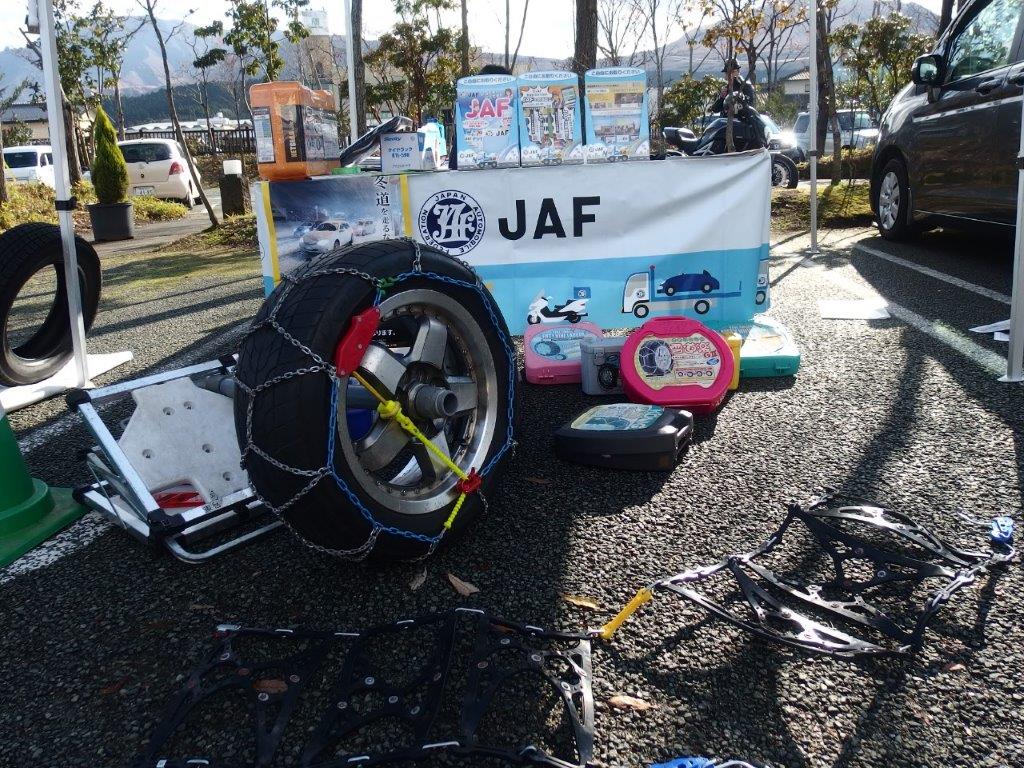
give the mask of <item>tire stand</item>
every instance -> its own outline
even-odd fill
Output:
[[[256,497],[240,462],[233,421],[234,357],[226,358],[92,390],[74,390],[66,396],[69,408],[78,411],[97,444],[86,454],[86,465],[96,481],[75,491],[76,498],[136,538],[158,547],[166,547],[176,558],[189,563],[199,563],[257,539],[283,525]],[[121,435],[117,439],[100,412],[122,415],[129,397],[136,402],[132,416],[121,423]],[[195,544],[240,526],[248,528],[199,551]],[[188,485],[187,492],[167,490]]]

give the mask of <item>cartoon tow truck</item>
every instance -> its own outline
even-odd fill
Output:
[[[742,284],[736,291],[722,291],[719,280],[705,270],[699,273],[682,273],[666,279],[659,284],[655,276],[655,266],[651,265],[647,271],[634,273],[628,276],[624,286],[622,312],[631,313],[636,317],[641,319],[649,315],[651,302],[666,309],[676,309],[690,305],[697,314],[704,315],[710,310],[712,299],[737,297],[741,295]]]
[[[759,306],[764,305],[768,298],[769,282],[769,259],[766,258],[759,261],[759,265],[755,297],[755,304]]]

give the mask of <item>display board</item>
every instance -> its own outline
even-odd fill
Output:
[[[252,186],[267,293],[285,273],[337,245],[396,236],[413,237],[472,264],[493,292],[512,333],[522,333],[526,326],[584,318],[605,328],[636,326],[649,315],[686,315],[715,326],[745,322],[769,307],[768,279],[770,195],[770,161],[764,150],[730,155],[633,163],[443,172],[386,176],[363,174],[290,182],[258,182]]]

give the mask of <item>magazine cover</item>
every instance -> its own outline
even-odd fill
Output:
[[[516,87],[516,77],[509,75],[479,75],[458,80],[456,86],[456,140],[458,155],[457,161],[459,170],[471,169],[516,167],[520,165]]]
[[[585,74],[586,150],[586,162],[608,162],[630,160],[649,160],[650,154],[649,121],[645,71],[639,68],[617,67],[588,70]]]
[[[578,79],[575,73],[560,71],[543,71],[523,74],[518,78],[519,104],[519,127],[521,164],[525,166],[583,163],[583,147]]]

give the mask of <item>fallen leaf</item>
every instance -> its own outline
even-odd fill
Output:
[[[464,597],[468,597],[481,591],[476,586],[457,577],[449,572],[446,576],[457,593]]]
[[[261,679],[253,682],[253,689],[259,693],[276,694],[284,693],[288,688],[287,683],[281,679]]]
[[[948,672],[963,670],[965,667],[962,663],[956,662],[950,662],[943,666],[943,671]]]
[[[584,596],[580,596],[568,594],[562,594],[561,596],[564,601],[578,607],[594,610],[600,610],[600,607],[594,599]]]
[[[109,695],[117,693],[130,681],[125,677],[105,686],[100,689],[100,693],[104,695]]]
[[[608,701],[610,705],[618,709],[630,709],[636,711],[646,711],[652,709],[655,705],[641,699],[627,695],[616,695],[611,697]]]
[[[409,587],[412,591],[416,591],[423,586],[427,577],[427,571],[425,567],[424,569],[415,575],[409,583]]]
[[[550,485],[553,481],[549,479],[540,477],[529,476],[524,478],[527,482],[539,485]]]

